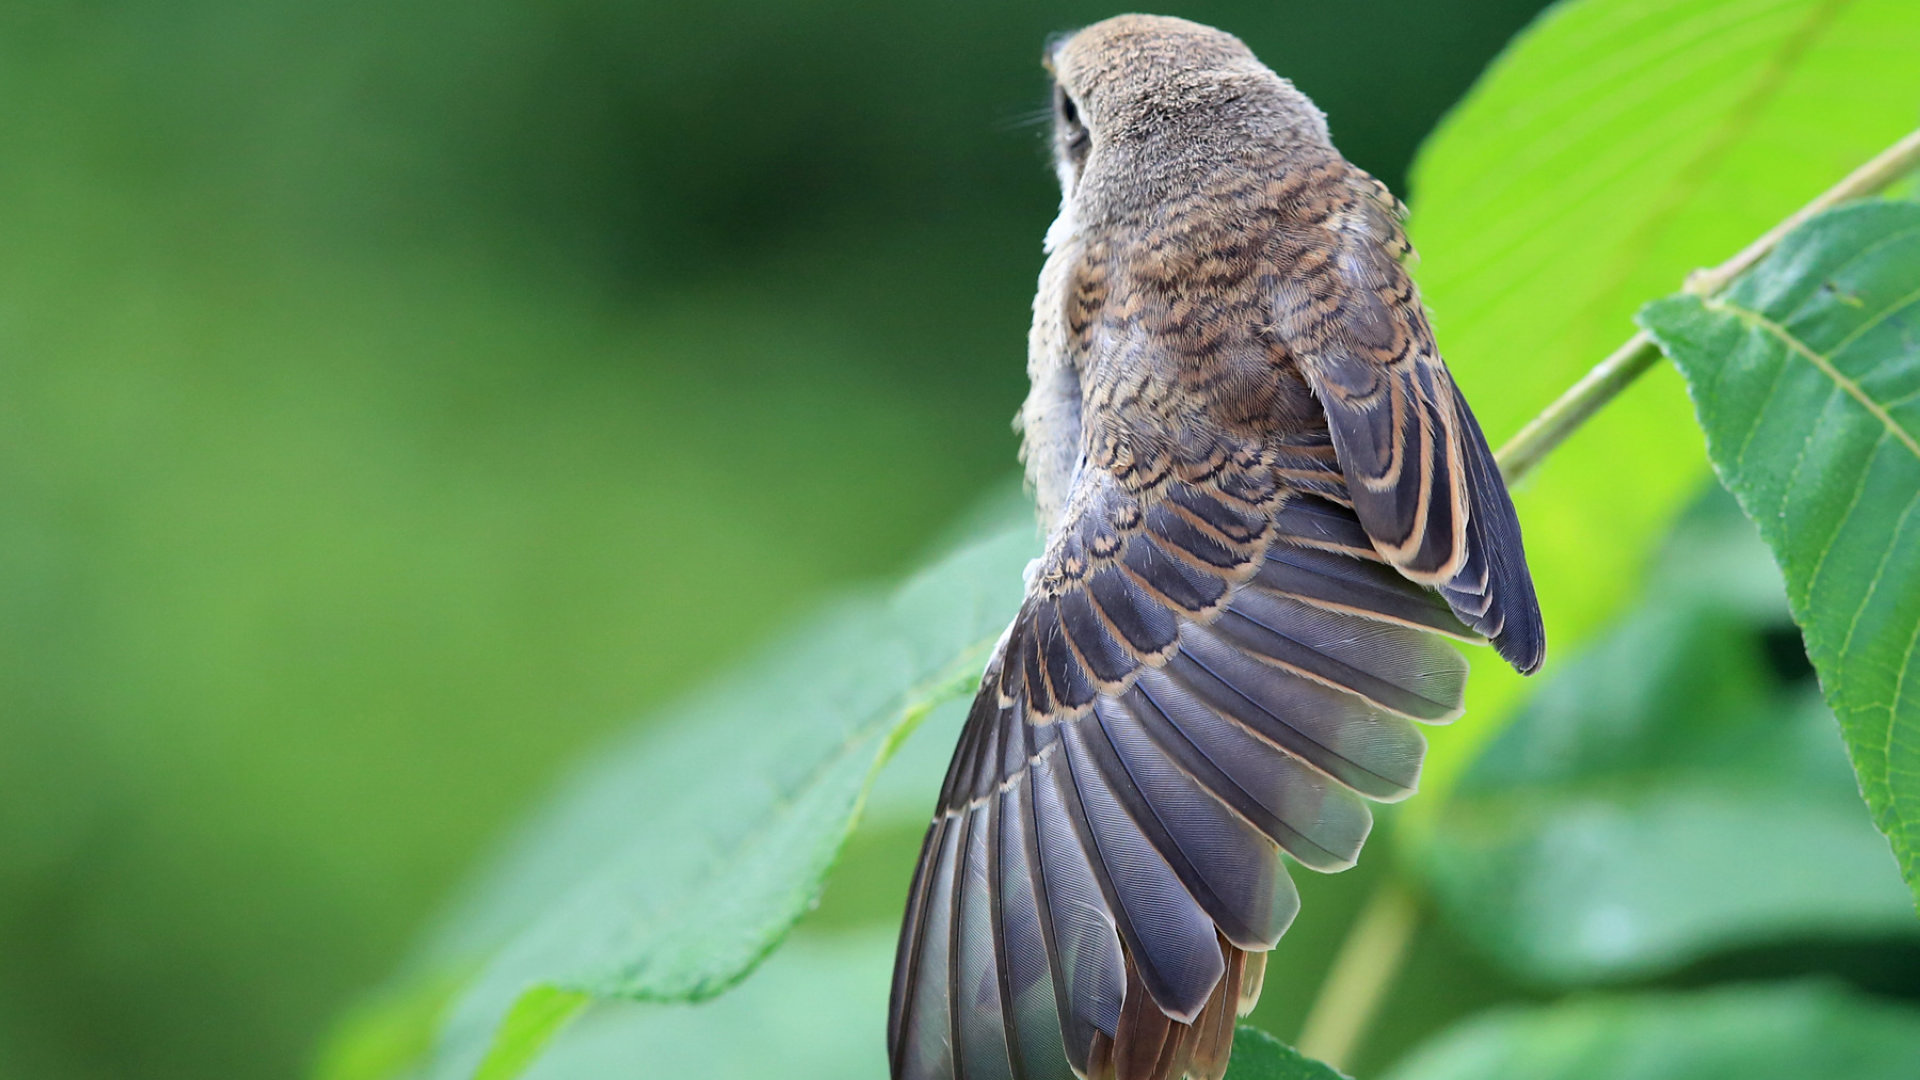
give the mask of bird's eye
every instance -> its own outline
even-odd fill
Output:
[[[1063,88],[1056,84],[1054,90],[1056,110],[1062,122],[1069,127],[1077,127],[1081,126],[1076,104]]]
[[[1077,103],[1057,82],[1053,89],[1055,121],[1052,141],[1053,155],[1064,185],[1070,188],[1079,175],[1089,156],[1092,144],[1091,134],[1081,117]]]

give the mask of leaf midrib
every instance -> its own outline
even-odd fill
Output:
[[[1731,302],[1719,299],[1708,299],[1703,302],[1709,310],[1732,316],[1746,325],[1765,331],[1824,374],[1872,415],[1894,439],[1902,444],[1916,459],[1920,461],[1920,441],[1902,426],[1855,381],[1844,374],[1825,356],[1809,346],[1786,328],[1760,313]]]

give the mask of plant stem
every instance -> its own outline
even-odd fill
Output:
[[[1603,359],[1495,453],[1506,482],[1511,486],[1530,472],[1542,459],[1655,363],[1662,354],[1648,333],[1641,330]]]
[[[1572,433],[1660,359],[1660,351],[1648,334],[1640,331],[1606,357],[1502,447],[1496,454],[1508,483],[1517,482]],[[1767,255],[1787,234],[1813,216],[1845,201],[1875,194],[1920,165],[1920,129],[1905,136],[1781,222],[1718,267],[1694,271],[1685,282],[1684,291],[1703,297],[1713,297]]]
[[[1420,915],[1414,898],[1404,887],[1390,879],[1377,888],[1353,924],[1304,1023],[1298,1045],[1300,1052],[1338,1068],[1345,1067],[1402,965]]]

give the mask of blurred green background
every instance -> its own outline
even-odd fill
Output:
[[[821,2],[291,3],[14,1],[0,6],[0,929],[0,1077],[294,1076],[343,1004],[386,975],[467,866],[585,745],[742,655],[833,584],[897,574],[983,492],[1012,476],[1029,294],[1057,197],[1032,112],[1044,102],[1041,39],[1114,12],[1090,4]],[[1182,3],[1170,11],[1232,29],[1322,104],[1345,153],[1401,190],[1415,144],[1538,4],[1536,0]],[[1324,963],[1365,869],[1327,888],[1289,942]],[[1463,970],[1445,951],[1416,959],[1431,980]]]

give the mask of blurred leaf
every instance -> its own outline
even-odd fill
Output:
[[[700,1006],[606,1001],[594,1004],[526,1074],[529,1080],[596,1080],[625,1076],[696,1077],[706,1080],[834,1080],[886,1076],[884,1025],[895,935],[891,930],[871,930],[827,936],[802,932],[728,994]]]
[[[705,1000],[726,990],[754,968],[819,896],[822,880],[851,828],[876,769],[904,733],[940,701],[971,689],[994,635],[1013,615],[1023,563],[1033,552],[1032,527],[1022,519],[947,558],[884,599],[853,600],[802,628],[788,643],[622,747],[596,758],[483,879],[421,964],[425,970],[447,970],[493,952],[481,973],[449,1013],[427,1075],[509,1077],[517,1074],[588,997],[668,1002]]]
[[[1772,255],[1718,299],[1677,296],[1648,305],[1641,318],[1687,378],[1716,470],[1768,543],[1787,577],[1790,604],[1843,734],[1865,797],[1908,882],[1920,896],[1920,205],[1884,201],[1844,207],[1818,217],[1790,235]]]
[[[1912,127],[1920,100],[1920,69],[1911,47],[1920,34],[1920,6],[1906,0],[1578,0],[1557,5],[1517,38],[1425,146],[1412,174],[1412,232],[1423,259],[1420,281],[1444,354],[1496,446],[1634,331],[1631,316],[1644,301],[1669,293],[1696,267],[1718,263]],[[1647,551],[1706,474],[1699,436],[1672,372],[1653,372],[1547,461],[1516,495],[1551,642],[1548,670],[1631,596]],[[1428,793],[1443,792],[1523,683],[1491,654],[1476,649],[1466,723],[1436,731],[1423,782]],[[1441,800],[1427,797],[1409,806],[1410,820],[1427,823]]]
[[[430,1053],[436,1029],[452,997],[461,988],[456,980],[423,979],[366,998],[339,1020],[312,1073],[323,1080],[383,1080],[403,1073]]]
[[[1344,1080],[1344,1075],[1323,1063],[1307,1057],[1270,1035],[1254,1027],[1243,1025],[1236,1028],[1232,1058],[1228,1070],[1229,1080]]]
[[[550,1041],[578,1016],[593,999],[587,993],[548,986],[539,986],[520,995],[494,1034],[492,1045],[474,1074],[476,1080],[510,1080],[521,1075],[543,1052]]]
[[[1595,997],[1538,1008],[1503,1010],[1464,1023],[1416,1051],[1386,1075],[1389,1080],[1804,1080],[1811,1077],[1844,1077],[1848,1080],[1909,1080],[1920,1057],[1920,1012],[1874,1001],[1828,984],[1794,985]]]
[[[1573,985],[1675,968],[1716,950],[1810,936],[1920,934],[1907,897],[1854,789],[1829,713],[1809,684],[1782,683],[1767,669],[1762,634],[1786,623],[1785,598],[1765,550],[1722,494],[1674,536],[1648,605],[1549,677],[1534,698],[1463,773],[1424,850],[1424,867],[1448,920],[1507,969],[1536,982]]]

